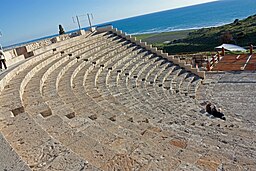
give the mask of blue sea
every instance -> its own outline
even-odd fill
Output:
[[[129,34],[155,33],[162,32],[182,30],[203,28],[204,27],[208,27],[217,26],[233,22],[236,19],[242,19],[252,15],[256,15],[256,0],[221,0],[213,2],[197,5],[170,10],[134,17],[106,23],[101,25],[106,25],[111,24],[115,27]],[[54,35],[30,41],[29,42],[38,41],[38,40],[55,36]],[[11,46],[16,46],[21,44],[28,43],[28,42],[24,42]]]
[[[111,22],[108,23],[111,24],[115,27],[129,34],[138,34],[147,33],[162,32],[182,30],[191,29],[196,29],[200,28],[205,27],[217,26],[233,22],[236,19],[242,19],[252,15],[256,14],[256,0],[220,0],[218,1],[192,6],[176,9],[154,13],[135,17],[125,19]]]

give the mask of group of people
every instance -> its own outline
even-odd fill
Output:
[[[2,63],[4,67],[6,69],[7,69],[5,56],[3,50],[0,49],[0,71],[2,71]]]
[[[209,114],[214,115],[212,116],[217,117],[221,119],[226,120],[226,119],[223,113],[221,113],[221,109],[217,109],[215,105],[214,105],[209,102],[208,104],[207,102],[206,108],[206,112]]]

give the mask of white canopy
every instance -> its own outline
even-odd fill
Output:
[[[222,44],[221,46],[215,47],[215,49],[220,50],[223,48],[226,50],[231,51],[245,51],[247,50],[239,46],[231,44]]]

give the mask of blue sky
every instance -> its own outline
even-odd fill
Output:
[[[171,9],[203,3],[215,1],[217,0],[128,0],[76,0],[0,0],[1,7],[0,18],[0,30],[3,35],[0,39],[0,43],[4,46],[50,35],[58,33],[58,25],[61,23],[66,31],[76,29],[78,24],[72,22],[72,17],[79,15],[84,15],[87,13],[92,13],[94,17],[93,24],[98,24],[119,19],[155,12],[164,10]],[[85,16],[80,16],[82,28],[88,26],[88,22]]]

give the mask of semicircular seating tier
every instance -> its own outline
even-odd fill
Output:
[[[141,170],[215,170],[224,168],[228,170],[240,170],[246,168],[252,168],[255,163],[255,156],[247,157],[242,155],[247,150],[234,144],[242,144],[250,138],[250,132],[237,127],[235,122],[231,119],[227,122],[200,114],[203,108],[196,99],[196,94],[203,78],[194,72],[188,71],[185,67],[162,56],[111,30],[98,32],[89,33],[69,39],[71,40],[57,42],[54,48],[49,47],[40,53],[31,57],[12,67],[1,76],[0,115],[1,144],[0,167],[9,170]]]

